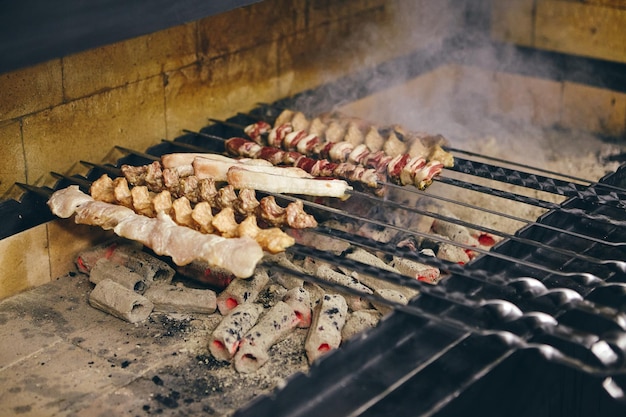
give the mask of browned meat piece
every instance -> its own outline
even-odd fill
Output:
[[[147,171],[147,165],[138,166],[126,165],[122,165],[121,170],[123,174],[127,180],[129,184],[134,185],[145,185],[145,179]]]
[[[295,242],[294,238],[288,235],[280,229],[276,227],[259,230],[255,239],[260,246],[265,250],[273,254],[284,252],[286,248],[292,246]]]
[[[310,123],[306,116],[301,112],[296,112],[293,116],[290,122],[295,130],[307,130],[310,124]]]
[[[185,196],[190,202],[195,203],[199,201],[199,179],[195,176],[191,175],[180,179],[178,191],[180,197]]]
[[[180,225],[185,226],[192,227],[194,226],[194,222],[192,218],[192,210],[190,202],[187,198],[183,196],[173,201],[172,206],[172,217],[175,222]]]
[[[290,203],[286,208],[285,211],[287,225],[293,228],[300,229],[305,228],[316,227],[318,223],[312,215],[306,213],[304,210],[302,201],[298,201]]]
[[[385,141],[383,137],[379,133],[378,129],[373,126],[371,126],[365,135],[364,142],[370,151],[374,152],[382,150]]]
[[[399,139],[399,137],[392,131],[387,138],[383,146],[383,150],[387,156],[394,157],[407,152],[407,145]]]
[[[110,203],[115,203],[116,201],[114,190],[114,184],[112,179],[105,174],[103,174],[100,178],[93,182],[90,188],[90,194],[95,200]]]
[[[308,129],[310,133],[319,137],[324,137],[324,134],[327,127],[325,123],[318,117],[315,117],[311,122]]]
[[[214,180],[210,178],[204,178],[199,180],[198,186],[199,190],[199,197],[200,201],[204,201],[209,202],[211,206],[215,206],[216,204],[215,200],[217,195],[217,191]]]
[[[174,195],[179,196],[178,189],[180,182],[180,178],[177,170],[170,168],[166,168],[162,170],[163,181],[164,187],[171,191]]]
[[[205,201],[196,204],[192,211],[191,216],[195,223],[199,231],[206,233],[211,233],[214,231],[214,227],[212,224],[213,217],[212,213],[212,209],[209,203]]]
[[[158,213],[162,212],[166,214],[169,214],[172,208],[172,198],[171,194],[168,190],[164,190],[157,194],[153,197],[152,202],[154,212],[158,214]]]
[[[233,208],[239,213],[243,215],[248,215],[254,213],[260,205],[259,201],[256,198],[256,194],[254,189],[245,188],[240,190],[237,200],[235,200],[233,204]]]
[[[125,177],[118,177],[113,180],[113,183],[115,200],[120,204],[127,207],[132,208],[132,196],[129,187],[128,183]]]
[[[237,195],[233,186],[229,184],[219,189],[217,195],[216,203],[218,209],[232,208],[235,201],[237,201]]]
[[[286,210],[278,205],[274,197],[272,196],[268,196],[261,199],[260,204],[260,215],[263,220],[272,225],[277,225],[284,224],[286,220]]]
[[[357,123],[352,121],[348,125],[343,140],[350,143],[355,147],[363,143],[365,138]]]
[[[149,188],[150,191],[156,192],[160,192],[163,188],[163,176],[161,164],[159,161],[155,161],[146,167],[147,169],[145,179],[145,183]]]
[[[152,207],[152,200],[147,186],[134,186],[131,190],[133,210],[137,213],[143,215],[154,218],[155,214]]]
[[[274,125],[275,127],[278,126],[282,125],[291,121],[294,116],[295,113],[293,111],[286,109],[276,118]]]
[[[238,226],[238,234],[240,237],[245,236],[252,237],[250,238],[256,239],[258,233],[261,229],[258,227],[256,217],[253,215],[248,215]]]
[[[213,217],[212,222],[213,227],[224,237],[233,237],[237,236],[238,225],[235,219],[234,212],[231,206],[223,209]]]

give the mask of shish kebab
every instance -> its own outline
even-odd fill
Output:
[[[380,196],[384,195],[385,175],[373,169],[350,163],[334,163],[327,160],[310,158],[298,152],[284,150],[269,146],[262,146],[250,140],[240,137],[234,137],[227,139],[214,135],[188,130],[183,130],[188,133],[224,142],[225,147],[230,154],[240,157],[264,160],[275,166],[291,166],[301,169],[313,177],[324,178],[335,178],[347,181],[354,185],[359,184]],[[244,175],[234,175],[228,179],[229,183],[242,181],[246,183],[261,179],[254,176],[254,170],[238,169],[231,172],[237,172]],[[352,189],[338,183],[337,193],[330,196],[342,198]],[[291,185],[294,190],[276,191],[280,193],[292,193],[299,194],[297,185],[294,181]],[[399,179],[401,174],[410,175],[409,167],[405,167],[401,172],[397,174]],[[252,187],[262,191],[261,185],[256,185]],[[286,185],[287,181],[280,182]],[[303,194],[314,195],[307,192]]]
[[[398,125],[382,127],[363,119],[348,116],[338,112],[326,113],[309,121],[302,112],[286,109],[279,114],[274,123],[274,129],[265,121],[254,123],[245,127],[245,133],[253,139],[260,135],[274,135],[289,124],[293,127],[293,131],[303,131],[309,134],[316,135],[324,144],[345,142],[343,149],[346,159],[351,144],[352,148],[365,145],[370,152],[379,152],[392,158],[405,153],[412,157],[422,157],[428,161],[439,161],[446,167],[453,167],[455,157],[440,146],[445,144],[446,140],[443,136],[409,131]]]
[[[333,142],[325,142],[318,136],[302,130],[297,130],[288,122],[272,129],[266,122],[258,122],[242,129],[255,141],[251,143],[243,138],[233,138],[226,140],[226,148],[231,154],[253,158],[265,159],[276,165],[282,164],[296,166],[316,176],[332,176],[359,183],[375,190],[377,194],[382,194],[381,183],[385,181],[385,176],[395,183],[402,185],[412,184],[423,190],[431,184],[434,177],[439,174],[445,165],[434,158],[428,162],[424,156],[413,157],[408,154],[398,154],[392,157],[381,150],[373,152],[364,143],[356,146],[347,141]],[[442,150],[436,155],[443,156],[448,165],[452,164],[453,158]],[[305,155],[315,156],[311,159]],[[270,146],[262,146],[265,142]],[[262,139],[267,135],[267,140]]]

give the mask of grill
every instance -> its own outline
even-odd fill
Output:
[[[292,375],[285,385],[238,410],[235,415],[343,416],[354,415],[454,415],[471,414],[535,416],[548,415],[624,415],[626,382],[624,371],[626,356],[626,247],[626,183],[624,166],[596,182],[521,165],[450,147],[456,165],[437,178],[434,185],[480,193],[489,198],[510,200],[511,204],[525,204],[546,211],[535,222],[468,203],[453,192],[443,194],[390,185],[387,198],[355,191],[350,199],[370,211],[353,213],[341,206],[303,200],[306,209],[341,221],[367,224],[374,230],[392,230],[397,239],[387,242],[372,237],[323,226],[301,233],[326,236],[390,256],[399,256],[438,267],[446,276],[435,286],[300,243],[287,250],[296,257],[310,257],[416,289],[421,293],[404,306],[325,281],[325,285],[394,307],[378,326],[355,337],[311,367],[309,373]],[[126,155],[114,166],[80,161],[91,169],[86,176],[58,176],[57,190],[76,183],[85,189],[103,173],[118,175],[121,164],[144,165],[167,153],[193,151],[224,152],[222,138],[242,135],[240,127],[260,119],[272,121],[282,108],[300,108],[314,114],[328,104],[315,102],[325,88],[338,89],[339,82],[237,115],[225,121],[212,123],[198,132],[187,132],[173,141],[162,141],[145,152],[119,147]],[[392,218],[427,216],[504,238],[489,251],[456,244],[479,255],[465,266],[429,256],[396,243],[402,238],[436,247],[444,241],[431,234],[411,231],[388,220]],[[51,218],[43,208],[52,189],[21,185],[29,191],[20,202],[3,203],[8,235]],[[488,213],[525,224],[512,234],[433,212],[407,201],[428,200]],[[366,82],[367,74],[355,74],[349,84],[355,90],[340,96],[354,98],[372,93]],[[320,279],[277,265],[275,269],[316,283]],[[537,191],[557,195],[561,201],[532,196]],[[277,201],[285,203],[297,198],[276,194]],[[423,58],[412,56],[406,63]]]

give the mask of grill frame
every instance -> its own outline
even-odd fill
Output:
[[[594,362],[575,346],[545,335],[541,323],[508,320],[488,309],[469,310],[464,306],[425,294],[412,301],[411,306],[431,315],[432,319],[421,318],[415,310],[396,310],[377,327],[346,343],[342,348],[315,364],[307,375],[294,375],[284,388],[260,398],[238,411],[237,415],[356,415],[361,410],[364,415],[390,414],[409,415],[457,415],[470,407],[473,413],[531,415],[586,415],[602,412],[606,415],[623,415],[624,405],[609,398],[601,385],[609,374],[624,388],[626,380],[620,372],[604,374],[557,361],[549,361],[539,346],[529,345],[535,338],[554,344],[563,342],[559,348],[583,363]],[[467,266],[468,273],[480,279],[468,283],[467,277],[454,272],[432,294],[445,296],[466,292],[473,300],[508,299],[524,306],[541,307],[550,315],[573,325],[592,330],[599,325],[608,326],[606,332],[612,331],[610,313],[595,307],[605,304],[623,313],[626,304],[626,295],[603,289],[596,281],[577,278],[540,277],[548,288],[570,287],[581,293],[591,306],[586,317],[565,292],[554,291],[554,296],[536,297],[512,286],[489,284],[487,274],[505,278],[516,271],[508,264],[482,256]],[[328,110],[328,101],[318,101],[318,97],[328,97],[327,90],[346,101],[354,101],[389,86],[381,83],[371,84],[372,74],[388,74],[389,80],[407,80],[446,63],[472,63],[472,55],[459,40],[448,40],[448,54],[431,51],[423,51],[273,103],[277,107],[305,108],[312,113]],[[1,202],[0,213],[5,218],[2,238],[53,219],[41,197],[29,191],[19,202]],[[563,71],[564,80],[573,75],[569,70],[577,58],[517,48],[520,53],[534,59],[539,56],[554,60]],[[401,352],[417,372],[415,377],[388,394],[384,401],[373,403],[372,399],[406,377]],[[538,254],[505,240],[492,249],[497,252],[516,253],[517,258],[533,260]],[[626,182],[626,165],[606,176],[599,182],[623,187]],[[586,65],[592,64],[604,69],[608,80],[615,80],[614,71],[625,66],[584,59]],[[227,127],[211,125],[201,131],[225,137],[240,134]],[[600,268],[605,282],[621,284],[625,274]],[[164,142],[149,148],[146,154],[156,156],[172,151],[172,145]],[[552,225],[565,222],[553,209],[537,220]],[[520,229],[516,235],[534,238],[545,233],[532,225]],[[137,154],[130,154],[119,160],[117,165],[145,163],[145,158]],[[574,208],[590,204],[577,196],[571,196],[561,206]],[[504,389],[500,386],[508,373],[516,371],[520,379]],[[198,144],[195,134],[186,134],[174,139],[183,143]],[[84,179],[91,181],[99,177],[102,171],[94,167]],[[406,390],[422,394],[417,408],[413,397],[402,394]],[[53,188],[60,189],[72,183],[71,179],[61,179]],[[236,115],[228,121],[241,124],[246,116]],[[397,78],[397,67],[405,68],[401,77]],[[444,370],[457,372],[458,381]],[[573,228],[587,229],[586,225],[571,224]],[[214,143],[209,150],[220,151],[219,145]],[[623,250],[615,250],[614,257],[622,256]],[[623,343],[616,334],[615,345]],[[532,275],[522,268],[520,275]],[[530,398],[537,400],[537,405],[532,407]],[[251,113],[264,111],[263,105]],[[549,392],[556,384],[560,389]],[[583,251],[594,251],[596,245]],[[459,317],[467,320],[459,325]],[[566,316],[573,310],[573,317]]]

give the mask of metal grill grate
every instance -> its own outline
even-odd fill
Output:
[[[397,187],[386,199],[358,191],[351,197],[382,213],[382,217],[349,212],[345,207],[303,200],[306,208],[344,222],[354,222],[392,231],[405,238],[426,241],[436,245],[443,242],[440,237],[394,225],[384,217],[395,210],[406,216],[426,216],[495,234],[505,239],[488,251],[454,244],[478,252],[477,258],[464,265],[429,256],[407,247],[398,247],[397,239],[388,242],[325,226],[299,233],[322,235],[389,256],[397,256],[432,265],[444,272],[446,276],[435,286],[300,243],[289,249],[291,255],[316,259],[419,290],[419,294],[407,306],[330,283],[324,285],[374,301],[387,303],[395,309],[375,328],[349,341],[340,349],[314,364],[308,374],[295,374],[285,386],[238,411],[236,415],[339,415],[460,415],[471,403],[472,413],[538,415],[568,415],[623,415],[626,385],[625,369],[626,349],[626,248],[624,168],[597,183],[581,184],[579,179],[559,179],[549,173],[539,173],[456,157],[455,173],[464,177],[454,178],[444,171],[437,182],[549,210],[536,221],[525,221],[526,225],[513,235],[442,215],[402,201],[403,193],[461,204],[468,204],[450,197],[439,197],[407,187]],[[164,141],[145,152],[118,147],[128,154],[114,166],[82,162],[92,168],[86,177],[60,175],[56,189],[75,183],[85,189],[104,172],[117,177],[121,164],[142,165],[158,159],[161,154],[190,151],[223,152],[223,142],[211,138],[243,135],[236,125],[245,125],[260,117],[272,119],[278,109],[262,105],[249,115],[240,114],[223,123],[213,123],[197,133],[189,132],[172,141]],[[524,189],[539,190],[566,198],[558,204],[524,194]],[[274,269],[316,283],[320,279],[274,264]],[[521,191],[498,190],[496,183],[515,184]],[[53,190],[24,186],[44,196]],[[289,202],[297,197],[274,195],[278,201]],[[495,185],[475,184],[474,178],[486,179]],[[492,212],[507,217],[516,216]]]

